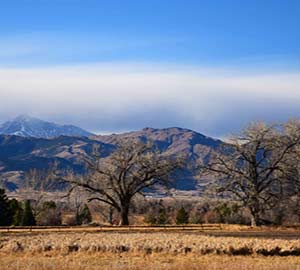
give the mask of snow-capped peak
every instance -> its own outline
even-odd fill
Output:
[[[63,135],[68,136],[89,136],[93,134],[80,128],[72,125],[61,125],[45,121],[26,115],[21,115],[10,121],[6,122],[0,126],[0,134],[13,135],[21,136],[26,137],[31,137],[48,138],[55,137]]]

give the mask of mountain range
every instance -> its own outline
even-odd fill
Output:
[[[11,135],[15,135],[25,137],[47,138],[51,138],[56,137],[63,135],[68,136],[83,136],[87,137],[93,134],[80,128],[72,125],[61,125],[54,123],[41,120],[40,119],[25,115],[22,115],[17,117],[11,121],[7,121],[0,126],[0,134]]]
[[[11,129],[11,134],[4,134],[0,135],[0,174],[2,183],[6,183],[6,187],[20,188],[24,187],[24,175],[31,169],[46,170],[52,164],[56,163],[59,168],[73,170],[77,172],[84,171],[84,165],[81,157],[91,154],[93,147],[95,144],[100,146],[102,156],[108,156],[115,148],[116,142],[122,139],[134,138],[139,139],[145,142],[151,141],[163,152],[170,155],[180,155],[183,153],[187,156],[190,163],[199,160],[205,161],[209,160],[211,153],[218,150],[224,143],[221,141],[204,135],[191,130],[175,127],[162,129],[146,128],[138,131],[134,131],[121,134],[103,135],[95,135],[76,127],[73,127],[72,131],[78,131],[74,136],[72,132],[67,135],[68,126],[54,124],[37,119],[22,116],[17,118],[11,122],[11,127],[16,127],[18,122],[20,128]],[[175,189],[184,190],[195,190],[201,187],[201,182],[197,181],[197,175],[187,167],[182,172],[177,178],[174,185]],[[3,132],[3,126],[8,127],[7,123],[2,126],[0,133]],[[52,136],[55,134],[60,134],[57,136]]]

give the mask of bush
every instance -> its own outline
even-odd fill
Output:
[[[165,208],[161,207],[157,212],[152,211],[148,213],[145,217],[145,222],[146,222],[152,225],[163,225],[168,223],[168,219],[167,214]]]
[[[216,206],[214,210],[218,216],[219,218],[219,222],[222,223],[228,223],[228,221],[230,217],[232,214],[232,210],[228,205],[227,203],[222,203],[217,206]]]
[[[73,216],[68,216],[64,218],[63,224],[69,226],[73,226],[77,225],[77,223],[75,215],[71,215]]]
[[[37,217],[37,224],[43,226],[57,226],[61,225],[62,221],[61,213],[57,208],[55,202],[51,201],[47,201],[43,203],[41,210]]]
[[[178,211],[176,217],[176,224],[180,225],[181,224],[187,224],[189,221],[189,213],[183,208],[185,207],[181,207]]]
[[[85,203],[83,207],[79,212],[79,213],[77,217],[77,224],[80,225],[85,224],[89,224],[92,220],[92,216],[88,207]]]
[[[150,212],[145,216],[144,221],[147,223],[153,225],[155,225],[157,221],[156,215],[152,212]]]

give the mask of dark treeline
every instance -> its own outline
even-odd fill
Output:
[[[87,224],[92,221],[92,217],[89,209],[86,204],[82,204],[74,208],[67,206],[67,208],[62,205],[58,205],[53,201],[42,200],[42,196],[36,200],[31,200],[19,201],[15,199],[8,199],[4,189],[0,189],[0,226],[33,226],[37,225],[42,226],[57,226],[62,225],[63,221],[62,217],[62,213],[66,211],[74,214],[66,219],[65,224],[68,225],[78,225]]]
[[[36,221],[33,215],[33,214],[31,206],[29,199],[21,203],[15,199],[13,199],[9,200],[6,195],[4,189],[0,189],[0,225],[3,226],[15,225],[16,226],[31,226],[36,225]]]

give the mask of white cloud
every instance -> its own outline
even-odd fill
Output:
[[[92,130],[125,130],[139,128],[146,126],[162,127],[173,126],[182,126],[215,135],[222,135],[239,128],[252,120],[281,121],[293,116],[300,116],[300,74],[296,72],[235,72],[223,69],[143,64],[122,64],[105,63],[101,64],[30,69],[12,68],[0,68],[0,120],[22,113],[26,113],[51,120],[56,120],[62,122],[70,122]]]

